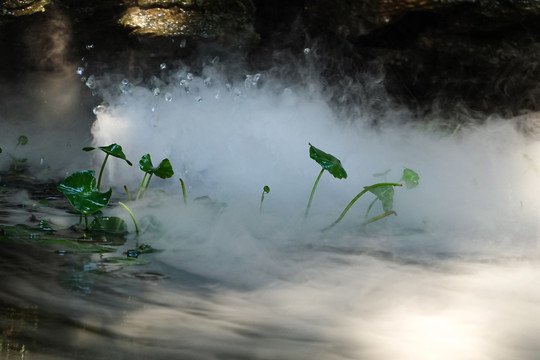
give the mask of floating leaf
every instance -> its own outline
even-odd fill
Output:
[[[412,189],[419,185],[419,175],[414,171],[410,169],[406,168],[403,170],[403,174],[401,180],[406,183],[406,188],[408,189]]]
[[[158,167],[154,167],[151,160],[150,154],[146,154],[141,157],[139,164],[140,169],[146,173],[153,174],[163,179],[172,177],[174,173],[170,161],[167,159],[162,160]]]
[[[81,150],[88,151],[92,151],[98,149],[102,150],[103,151],[107,154],[114,157],[121,159],[125,161],[131,166],[132,164],[126,157],[121,146],[115,143],[113,143],[113,144],[96,148],[94,147],[86,147]]]
[[[94,177],[95,172],[92,170],[86,170],[82,171],[76,172],[66,178],[57,188],[61,192],[66,196],[73,207],[79,212],[85,215],[91,215],[107,205],[112,194],[112,189],[109,189],[106,193],[102,193],[95,189],[95,183],[96,181]]]
[[[340,160],[335,157],[334,156],[314,147],[313,145],[309,144],[310,148],[309,150],[310,154],[310,157],[314,160],[325,169],[329,171],[333,176],[339,179],[347,178],[347,174],[340,161]]]
[[[384,186],[375,187],[373,188],[365,187],[365,189],[368,189],[371,193],[375,194],[382,204],[383,210],[387,212],[391,211],[393,207],[394,189],[392,185],[386,185]]]
[[[270,191],[270,187],[268,186],[264,186],[263,189],[264,193],[268,194]]]
[[[122,219],[118,217],[96,217],[89,226],[89,230],[94,231],[99,231],[108,233],[113,234],[126,234],[128,231],[126,222]]]

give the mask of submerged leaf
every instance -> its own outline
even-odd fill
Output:
[[[18,141],[17,145],[21,145],[23,146],[27,144],[28,142],[28,138],[29,137],[22,135],[18,137]]]
[[[122,219],[118,217],[96,217],[89,226],[89,230],[94,231],[99,231],[108,233],[113,234],[126,234],[128,231],[126,222]]]
[[[126,157],[121,146],[115,143],[113,143],[113,144],[96,148],[94,147],[85,147],[81,150],[87,151],[91,151],[94,150],[99,149],[103,151],[107,154],[114,157],[121,159],[125,161],[131,166],[132,166],[132,164]]]
[[[57,188],[61,192],[66,196],[73,207],[79,212],[85,215],[91,215],[107,205],[112,194],[112,189],[104,193],[102,193],[95,189],[95,185],[96,181],[94,176],[95,172],[92,170],[84,170],[82,171],[76,172],[67,177]]]
[[[379,200],[381,201],[382,205],[384,211],[387,212],[391,211],[393,207],[394,189],[392,185],[384,185],[386,186],[382,186],[371,188],[369,190],[370,192],[376,195]],[[368,188],[370,187],[366,187],[364,188]]]
[[[419,185],[419,175],[414,171],[410,169],[406,168],[405,167],[401,180],[406,183],[406,188],[408,189],[412,189]]]
[[[310,157],[314,160],[325,169],[329,171],[333,176],[339,179],[347,178],[347,174],[340,161],[340,160],[335,157],[334,156],[314,147],[313,145],[309,144],[310,148],[309,150],[310,154]]]

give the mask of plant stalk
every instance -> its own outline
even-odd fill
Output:
[[[125,184],[124,186],[124,189],[127,195],[129,203],[130,202],[132,201],[130,193],[128,188]]]
[[[107,162],[109,156],[108,152],[103,162],[100,171],[100,175],[99,173],[97,188],[99,192],[100,190],[101,181],[105,166]]]
[[[306,209],[304,218],[307,218],[311,205],[315,191],[317,187],[319,181],[325,169],[323,167],[317,178],[312,189],[312,191],[309,199],[308,204]]]
[[[374,222],[390,215],[393,214],[396,216],[397,216],[397,213],[395,211],[391,210],[391,211],[386,212],[380,215],[374,217],[370,219],[365,221],[363,224],[364,226],[370,223]]]
[[[149,186],[150,181],[153,175],[153,173],[151,173],[150,176],[151,177],[149,177],[144,190],[142,196],[143,194],[143,198],[144,198],[147,190]]]
[[[179,179],[181,183],[183,197],[184,203],[187,207],[187,200],[185,184],[182,178],[179,178]]]
[[[365,189],[358,194],[357,194],[346,207],[337,219],[331,224],[325,228],[320,231],[324,231],[322,232],[329,230],[341,221],[345,215],[356,201],[363,195],[367,192],[374,188],[382,186],[402,186],[402,184],[396,183],[378,183],[373,185],[363,188]]]
[[[137,201],[139,198],[141,194],[146,178],[148,174],[148,172],[147,174],[146,172],[144,176],[140,187],[135,200]]]
[[[118,202],[118,204],[122,206],[127,210],[130,215],[135,226],[136,232],[138,235],[139,233],[139,227],[138,225],[135,217],[131,210],[130,210],[128,206],[121,202]]]
[[[85,222],[85,228],[87,232],[89,230],[88,215],[86,214],[84,214]]]

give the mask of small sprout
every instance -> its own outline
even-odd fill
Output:
[[[266,185],[265,185],[262,192],[260,204],[260,210],[259,208],[261,215],[262,213],[262,207],[265,195],[266,193],[267,195],[270,191],[270,187]]]
[[[18,137],[18,141],[16,146],[20,145],[23,146],[27,144],[28,142],[28,137],[23,135],[22,135]]]
[[[142,171],[145,172],[142,182],[135,200],[138,200],[140,196],[143,192],[143,188],[147,175],[150,174],[148,179],[144,188],[144,192],[145,194],[151,179],[154,174],[159,177],[163,179],[172,177],[174,173],[172,166],[169,160],[167,159],[162,160],[158,167],[154,167],[152,163],[150,155],[148,154],[142,156],[139,162],[139,166]]]
[[[108,204],[112,193],[112,189],[104,193],[99,192],[95,187],[96,180],[94,176],[95,172],[92,170],[85,170],[76,172],[67,177],[57,188],[61,192],[65,195],[71,204],[80,214],[84,215],[86,229],[89,230],[88,216],[97,212]]]
[[[111,156],[124,160],[128,165],[132,166],[132,163],[127,159],[125,154],[124,154],[121,146],[117,144],[113,143],[113,144],[96,148],[94,147],[86,147],[81,150],[88,151],[99,149],[106,153],[106,155],[101,167],[98,179],[97,188],[99,192],[100,189],[101,181],[104,169],[107,162],[109,156]]]
[[[184,204],[187,205],[187,200],[186,189],[185,184],[182,178],[179,178],[179,180],[181,184],[182,192],[183,196]]]
[[[347,178],[347,174],[341,164],[340,160],[335,157],[334,156],[314,147],[309,142],[310,150],[309,148],[310,157],[318,163],[322,168],[314,184],[308,203],[305,213],[305,217],[307,217],[310,209],[314,194],[318,184],[324,170],[328,170],[334,177],[340,179]]]

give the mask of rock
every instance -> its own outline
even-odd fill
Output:
[[[19,16],[28,15],[39,12],[45,12],[45,6],[49,4],[51,0],[5,0],[0,6],[0,12],[2,15],[13,16]]]

